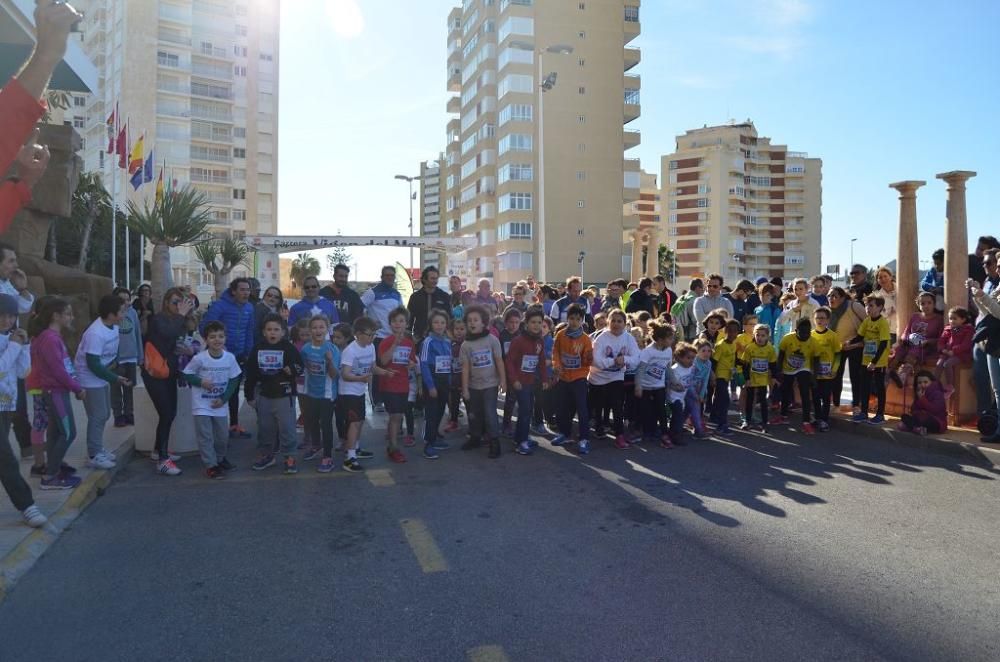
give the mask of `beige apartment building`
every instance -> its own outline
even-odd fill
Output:
[[[279,0],[77,0],[74,4],[84,11],[83,46],[100,73],[99,88],[89,99],[84,115],[85,169],[102,172],[108,187],[114,175],[118,201],[150,199],[155,193],[155,181],[134,193],[112,155],[105,154],[108,144],[106,121],[118,102],[119,114],[130,123],[130,143],[145,133],[145,148],[154,150],[156,178],[165,162],[164,181],[194,185],[209,198],[213,220],[212,232],[217,235],[276,234],[278,139]],[[175,248],[171,255],[175,282],[192,284],[206,300],[211,293],[211,276],[197,262],[189,248]],[[250,270],[240,267],[233,274],[247,275]],[[258,272],[258,276],[277,279],[277,275]]]
[[[420,177],[419,237],[440,237],[440,229],[441,212],[440,203],[440,165],[443,161],[443,156],[439,160],[421,162],[419,171]],[[419,263],[420,269],[430,266],[441,269],[441,252],[421,249]]]
[[[447,86],[455,95],[448,100],[447,146],[441,166],[442,236],[476,237],[477,248],[443,256],[444,273],[470,278],[485,276],[504,289],[530,273],[546,282],[581,273],[587,282],[605,282],[624,273],[627,262],[622,243],[623,230],[639,226],[635,214],[623,215],[623,204],[640,199],[640,171],[638,159],[624,159],[624,152],[640,143],[640,133],[625,127],[640,116],[640,77],[631,71],[640,61],[640,51],[628,45],[640,34],[639,0],[467,0],[448,14]]]
[[[667,241],[664,225],[661,221],[661,194],[655,174],[640,170],[640,192],[639,199],[624,205],[624,216],[638,219],[638,226],[633,229],[625,230],[623,234],[624,252],[627,256],[629,269],[623,269],[629,280],[637,282],[644,276],[652,277],[658,275],[658,249],[661,244],[666,245]]]
[[[676,138],[676,152],[662,157],[662,200],[670,244],[676,250],[678,280],[719,272],[730,284],[738,279],[780,276],[787,280],[821,273],[821,241],[822,161],[805,153],[788,151],[787,146],[771,144],[770,138],[759,136],[752,122],[748,121],[691,130]]]

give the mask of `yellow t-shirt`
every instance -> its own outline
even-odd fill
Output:
[[[715,359],[715,378],[728,380],[732,379],[737,356],[735,343],[728,343],[723,337],[716,344],[712,358]]]
[[[811,372],[813,359],[816,353],[816,349],[811,336],[804,341],[800,340],[794,332],[784,335],[779,345],[780,352],[784,352],[784,359],[781,367],[783,374],[791,375],[801,372]]]
[[[777,362],[777,353],[772,344],[768,343],[762,346],[754,342],[745,349],[741,357],[741,361],[750,367],[749,387],[767,387],[770,383],[770,364]]]
[[[818,373],[817,378],[823,380],[833,380],[839,368],[841,347],[841,342],[836,333],[829,330],[822,333],[816,330],[812,330],[812,337],[818,362]]]
[[[737,336],[735,343],[737,356],[742,356],[743,351],[751,344],[754,342],[753,333],[743,332]]]
[[[875,368],[884,368],[888,365],[890,349],[889,344],[891,339],[888,320],[884,316],[880,316],[876,321],[866,317],[858,327],[858,335],[863,338],[863,349],[862,364],[866,367],[872,363],[877,352],[878,346],[882,341],[886,342],[886,349],[875,364]]]

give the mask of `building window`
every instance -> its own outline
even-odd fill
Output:
[[[585,39],[586,37],[586,32],[584,31],[579,31],[578,33],[578,37],[581,39]]]
[[[697,201],[697,207],[708,207],[708,200],[704,198],[699,198]]]
[[[72,122],[74,128],[80,129],[84,128],[87,120],[83,117],[78,116],[74,116]]]
[[[247,57],[248,52],[246,46],[236,45],[234,47],[234,55],[241,57]]]
[[[586,150],[586,144],[584,143],[579,143],[577,147],[578,152],[585,152]]]
[[[235,12],[236,16],[245,16],[248,14],[248,10],[246,6],[242,5],[235,5]]]
[[[246,189],[233,189],[232,191],[233,195],[233,199],[242,200],[246,199]]]
[[[576,179],[579,181],[585,181],[586,179],[586,175],[585,171],[577,171],[576,174]]]
[[[533,77],[529,75],[519,74],[510,74],[501,78],[498,88],[498,97],[501,98],[509,92],[522,93],[533,93],[534,89]]]
[[[624,20],[627,22],[639,22],[639,7],[626,5],[624,8]]]
[[[258,58],[262,61],[271,62],[273,61],[273,55],[268,53],[260,53]]]
[[[532,209],[533,193],[510,193],[500,197],[499,212],[503,212],[511,210],[527,211]]]
[[[530,222],[509,222],[501,225],[498,229],[497,238],[501,241],[511,239],[532,239],[532,227]]]
[[[585,60],[584,58],[580,58],[578,61],[578,66],[583,67],[585,66]]]
[[[580,208],[584,208],[585,206],[585,201],[581,199],[577,201],[577,207]]]
[[[496,255],[500,264],[500,268],[507,270],[512,269],[533,269],[533,257],[531,253],[523,252],[509,252]]]
[[[248,27],[244,25],[237,24],[235,30],[237,36],[248,36]]]
[[[586,94],[586,88],[585,86],[581,86],[578,88],[578,92],[581,96],[582,95]]]
[[[533,177],[533,166],[530,164],[524,164],[508,163],[501,166],[498,172],[498,183],[502,184],[508,181],[532,181]]]
[[[73,99],[74,107],[85,107],[86,103],[86,98],[84,97],[75,96]]]
[[[237,158],[246,159],[246,148],[233,148],[233,157]]]
[[[580,2],[579,5],[578,4],[580,10],[585,10],[586,6],[584,2]]]
[[[583,124],[586,122],[586,116],[584,115],[578,115],[578,123]]]
[[[159,51],[157,55],[159,65],[175,68],[179,67],[179,56],[176,54]]]
[[[510,121],[520,121],[531,122],[533,118],[533,106],[530,104],[508,104],[501,109],[499,115],[499,124],[503,125]]]
[[[246,138],[246,127],[234,127],[233,132],[233,136],[237,138]]]
[[[529,134],[509,134],[502,137],[499,142],[498,151],[501,155],[509,151],[531,151],[533,137]]]

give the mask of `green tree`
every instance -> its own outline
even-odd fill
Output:
[[[318,276],[321,270],[321,266],[318,260],[314,256],[309,253],[299,253],[293,261],[289,272],[295,288],[301,288],[306,278],[312,276]]]
[[[79,219],[80,245],[76,267],[81,270],[86,270],[89,256],[90,241],[95,224],[99,217],[106,216],[110,217],[112,200],[104,186],[99,173],[82,173],[73,197],[73,217]]]
[[[657,254],[657,274],[664,276],[671,284],[675,280],[676,260],[675,251],[664,244],[659,244]]]
[[[221,297],[228,284],[230,274],[234,268],[240,265],[249,265],[250,249],[244,241],[229,236],[222,239],[205,241],[195,245],[194,251],[197,258],[213,276],[213,281],[217,300]]]
[[[162,197],[161,202],[144,202],[142,209],[131,200],[128,204],[128,226],[133,232],[143,235],[153,246],[150,275],[153,302],[159,302],[166,290],[172,286],[169,248],[196,244],[207,239],[207,229],[210,223],[210,215],[207,198],[195,188],[186,185]]]

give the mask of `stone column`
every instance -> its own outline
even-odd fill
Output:
[[[651,231],[646,233],[647,257],[645,275],[650,278],[654,278],[658,272],[658,242],[655,241],[655,233]]]
[[[916,213],[916,192],[918,188],[925,185],[925,181],[907,180],[889,184],[890,188],[894,188],[899,192],[900,212],[898,228],[896,286],[897,295],[896,304],[897,325],[900,330],[904,329],[910,317],[916,310],[915,298],[919,287],[919,258]]]
[[[637,282],[641,279],[642,255],[642,249],[641,236],[638,231],[631,232],[632,240],[632,262],[630,276],[630,281]]]
[[[965,195],[966,181],[978,173],[971,171],[950,171],[935,175],[947,183],[948,198],[946,207],[945,270],[944,284],[945,290],[945,310],[955,306],[968,306],[968,297],[965,282],[968,277],[968,243],[966,201]]]

